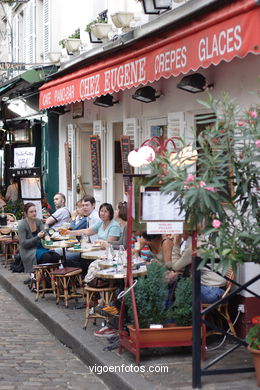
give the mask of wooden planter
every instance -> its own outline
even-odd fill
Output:
[[[164,347],[187,346],[192,346],[192,326],[179,327],[173,324],[169,324],[160,329],[149,328],[141,329],[139,330],[140,336],[140,348],[159,347]],[[136,344],[137,332],[133,325],[127,325],[130,333],[130,339],[134,345]]]
[[[260,387],[260,350],[256,350],[249,347],[248,346],[248,350],[251,352],[253,359],[256,374],[256,378],[258,387]]]

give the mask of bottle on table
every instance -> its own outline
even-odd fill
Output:
[[[112,244],[108,244],[108,246],[106,248],[106,257],[108,261],[108,263],[112,264],[113,262],[114,255],[112,246],[110,245]]]

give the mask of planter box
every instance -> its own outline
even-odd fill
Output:
[[[140,337],[140,348],[153,347],[158,347],[191,346],[192,344],[192,326],[179,327],[170,323],[163,328],[159,329],[147,328],[143,329],[139,329]],[[137,335],[137,331],[133,325],[127,325],[130,333],[130,339],[134,345],[136,343]]]

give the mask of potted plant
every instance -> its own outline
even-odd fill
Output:
[[[248,344],[248,350],[252,353],[254,365],[255,367],[256,377],[258,386],[260,387],[260,316],[257,316],[252,319],[253,326],[249,329],[248,334],[247,332],[246,340]]]
[[[67,38],[60,40],[58,44],[62,46],[62,48],[66,48],[68,53],[74,53],[78,51],[81,44],[80,35],[80,29],[77,29],[77,30]]]
[[[107,23],[107,20],[101,18],[97,18],[86,25],[85,31],[90,32],[88,33],[93,33],[94,36],[99,39],[103,41],[109,40],[108,39],[108,35],[112,30],[112,25]]]
[[[176,291],[176,300],[174,305],[166,307],[166,303],[168,294],[168,287],[165,274],[165,267],[154,260],[147,268],[147,276],[139,278],[134,288],[135,298],[138,314],[139,330],[137,330],[134,321],[134,313],[130,294],[126,295],[125,301],[128,309],[129,323],[128,327],[131,341],[136,344],[137,332],[140,332],[140,348],[149,347],[175,346],[186,345],[191,345],[192,341],[191,315],[192,311],[191,301],[192,291],[191,280],[184,280],[179,282]],[[175,313],[178,318],[178,326],[173,323],[175,319]],[[185,295],[186,301],[182,300],[180,295]],[[181,322],[185,317],[185,322]],[[181,315],[181,308],[183,311]]]
[[[194,230],[203,226],[203,232],[207,238],[200,247],[200,256],[203,260],[202,264],[209,260],[218,258],[224,273],[231,266],[235,271],[238,265],[249,261],[259,263],[260,253],[259,239],[260,207],[260,171],[258,167],[260,156],[260,110],[258,106],[251,107],[243,112],[226,94],[215,100],[209,95],[209,100],[200,102],[211,114],[200,118],[204,128],[196,137],[196,145],[184,145],[179,151],[173,152],[169,150],[158,156],[151,164],[152,171],[149,185],[155,184],[160,185],[161,191],[173,194],[172,202],[179,202],[181,210],[185,212],[185,221]],[[212,120],[212,113],[215,113],[215,120]]]
[[[130,23],[133,21],[134,17],[134,13],[128,12],[117,12],[114,14],[110,15],[111,19],[112,19],[113,23],[117,28],[121,28],[123,32],[126,32],[130,30]]]

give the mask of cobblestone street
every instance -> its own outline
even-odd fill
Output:
[[[60,389],[64,390],[69,389],[85,390],[88,388],[92,390],[102,390],[107,389],[104,383],[89,370],[68,348],[64,346],[51,335],[46,328],[1,287],[0,290],[0,390],[31,389],[47,390]]]

